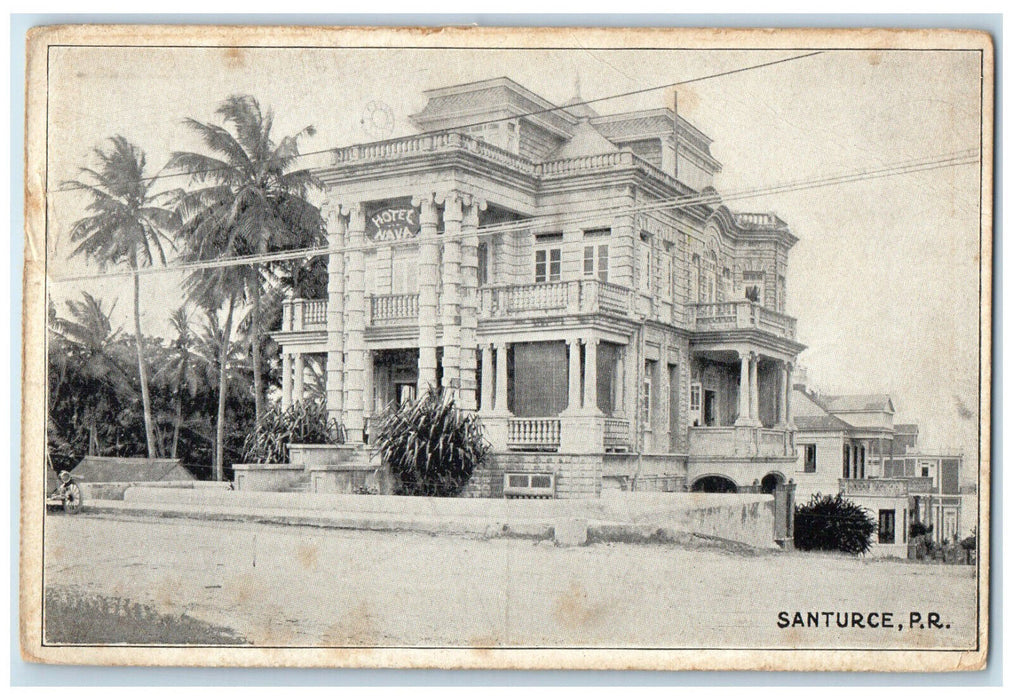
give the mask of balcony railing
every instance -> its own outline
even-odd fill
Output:
[[[291,299],[283,302],[283,312],[282,331],[292,331],[321,330],[326,328],[326,300]]]
[[[507,445],[508,449],[521,450],[558,451],[560,443],[560,419],[553,417],[543,418],[509,418],[508,425]]]
[[[792,339],[796,338],[796,319],[774,311],[748,300],[700,304],[693,305],[696,331],[714,331],[748,329],[755,328],[785,338]]]
[[[339,148],[333,151],[333,164],[339,166],[371,161],[397,159],[431,153],[462,151],[476,154],[488,160],[508,166],[513,169],[531,175],[535,174],[535,165],[528,160],[506,150],[485,142],[460,133],[441,133],[435,134],[413,136]]]
[[[369,306],[370,313],[368,321],[370,325],[394,325],[417,321],[419,308],[418,301],[418,294],[400,294],[396,295],[383,295],[371,296]]]
[[[693,456],[722,457],[768,457],[775,458],[792,457],[795,453],[792,434],[790,430],[744,426],[694,426],[689,429],[689,453]]]
[[[631,291],[618,285],[589,279],[573,281],[487,287],[482,288],[480,312],[483,318],[541,315],[546,312],[563,313],[603,313],[624,317],[632,314],[633,295]]]
[[[630,448],[630,425],[628,420],[623,418],[607,417],[604,422],[603,443],[604,450],[607,452],[613,452],[628,451]]]
[[[906,479],[842,479],[838,480],[841,494],[845,496],[868,496],[902,498],[907,496],[909,492],[909,485]]]

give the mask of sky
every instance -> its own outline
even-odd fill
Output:
[[[86,289],[115,305],[114,323],[131,329],[132,289],[123,277],[60,284],[53,277],[97,271],[72,254],[67,232],[88,201],[78,192],[54,192],[61,182],[76,178],[80,167],[95,164],[91,151],[112,135],[121,134],[145,150],[152,174],[163,166],[172,151],[201,149],[182,119],[214,120],[214,108],[229,94],[250,94],[275,111],[275,133],[283,136],[312,124],[318,132],[301,144],[304,152],[375,140],[361,125],[367,103],[383,102],[395,117],[391,137],[415,132],[407,117],[424,106],[426,89],[506,75],[555,104],[579,96],[594,99],[785,58],[806,51],[598,51],[579,49],[561,51],[362,49],[303,49],[51,48],[48,139],[50,293],[57,303]],[[734,211],[772,211],[786,221],[799,239],[789,258],[787,312],[798,319],[798,339],[809,347],[799,356],[811,385],[827,393],[887,393],[893,398],[897,422],[918,422],[925,447],[958,448],[972,459],[977,453],[979,288],[979,169],[963,166],[729,202]],[[712,154],[724,165],[714,184],[719,192],[732,192],[878,167],[978,147],[980,130],[978,53],[945,51],[846,50],[700,82],[678,88],[679,113],[713,139]],[[145,277],[141,319],[146,333],[167,334],[166,316],[180,302],[178,273]],[[672,106],[671,88],[592,104],[600,114]],[[166,187],[184,184],[180,179],[164,181]]]

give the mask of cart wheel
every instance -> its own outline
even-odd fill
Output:
[[[80,486],[76,483],[69,483],[66,488],[64,503],[64,511],[68,514],[72,515],[80,512],[82,508],[83,498]]]

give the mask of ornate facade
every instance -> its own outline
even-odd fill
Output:
[[[552,472],[559,496],[585,496],[638,479],[642,487],[750,490],[790,476],[796,458],[791,417],[792,364],[803,347],[795,338],[795,320],[785,315],[787,254],[796,241],[786,223],[770,213],[735,213],[721,203],[710,182],[721,166],[710,154],[709,138],[667,109],[601,116],[582,104],[559,108],[507,78],[429,91],[427,107],[411,117],[421,135],[334,149],[330,165],[315,172],[327,189],[326,213],[331,253],[327,299],[288,301],[277,340],[282,347],[285,405],[303,397],[308,362],[325,378],[328,410],[345,427],[350,443],[368,442],[370,421],[393,402],[408,400],[436,385],[452,389],[462,407],[479,412],[495,453],[488,467],[473,479],[475,495],[496,495],[502,472]]]

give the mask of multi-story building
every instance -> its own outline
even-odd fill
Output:
[[[473,481],[475,494],[495,495],[503,472],[553,473],[557,496],[586,496],[631,479],[699,490],[752,490],[786,480],[795,464],[790,395],[792,365],[803,346],[796,340],[795,319],[785,315],[787,255],[796,241],[787,224],[771,213],[737,213],[721,203],[711,183],[721,167],[711,154],[709,138],[667,108],[601,116],[582,103],[558,107],[506,77],[428,91],[426,107],[410,118],[421,134],[334,149],[330,165],[315,171],[326,188],[325,212],[331,247],[327,299],[288,301],[282,329],[274,334],[283,356],[283,403],[302,397],[307,360],[323,369],[329,413],[345,426],[350,443],[369,442],[370,421],[390,405],[440,385],[454,391],[462,408],[478,411],[495,454]]]
[[[798,459],[794,475],[797,502],[804,502],[814,494],[841,494],[869,510],[878,523],[875,553],[906,556],[908,527],[912,521],[932,526],[932,535],[936,542],[951,541],[967,531],[962,520],[962,506],[973,501],[973,495],[965,499],[960,490],[961,457],[952,450],[943,454],[922,452],[918,447],[918,426],[914,424],[893,424],[894,408],[891,398],[885,395],[817,395],[800,384],[793,388]]]

